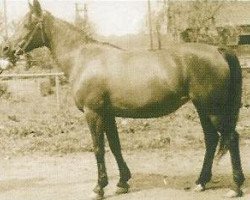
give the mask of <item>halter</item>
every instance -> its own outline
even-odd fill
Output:
[[[29,36],[27,40],[23,39],[22,41],[18,43],[16,51],[15,56],[18,56],[17,52],[21,52],[20,51],[25,53],[26,49],[31,42],[34,36],[37,32],[38,31],[40,30],[42,41],[44,46],[45,44],[46,46],[46,42],[44,32],[43,17],[39,18],[38,17],[38,21],[33,30],[29,33],[26,35],[30,35]]]

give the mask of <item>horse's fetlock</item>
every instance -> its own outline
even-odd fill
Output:
[[[107,176],[105,176],[101,177],[98,181],[98,185],[102,188],[106,187],[108,184],[108,180]]]
[[[206,184],[207,183],[211,180],[212,176],[212,173],[207,173],[207,174],[200,177],[196,182],[197,186],[199,184],[203,186],[204,188]]]
[[[241,172],[242,173],[238,173],[234,174],[233,178],[238,187],[241,187],[239,186],[243,185],[244,181],[245,181],[245,177],[243,173]]]
[[[131,173],[129,169],[126,164],[125,162],[124,164],[124,168],[120,169],[120,173],[121,181],[127,182],[130,178],[131,180]]]
[[[117,185],[117,187],[123,188],[127,188],[128,189],[129,188],[129,184],[126,182],[120,180]]]
[[[117,185],[116,195],[117,194],[124,194],[129,192],[129,188],[130,188],[128,183],[124,182],[119,182]]]
[[[199,179],[196,181],[195,182],[196,185],[200,185],[205,188],[206,182],[204,180],[202,181]]]
[[[98,195],[103,197],[104,196],[104,192],[103,187],[102,188],[99,184],[93,189],[94,193],[96,193]]]

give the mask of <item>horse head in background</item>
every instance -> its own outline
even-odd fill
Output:
[[[192,101],[199,115],[205,138],[206,152],[201,172],[196,182],[196,190],[201,191],[205,190],[206,183],[210,181],[212,176],[212,166],[217,146],[220,142],[219,155],[223,155],[229,150],[232,162],[234,182],[233,192],[229,197],[242,196],[241,187],[244,181],[244,176],[241,166],[239,143],[239,136],[235,129],[241,104],[241,90],[242,84],[241,69],[237,57],[230,51],[213,46],[202,44],[177,44],[160,51],[125,51],[86,37],[83,33],[72,25],[55,17],[47,12],[43,12],[38,0],[34,0],[34,4],[30,6],[30,10],[18,26],[14,35],[10,40],[12,45],[3,49],[17,56],[43,46],[48,47],[59,65],[71,82],[73,95],[77,108],[84,112],[92,136],[94,151],[96,158],[98,170],[98,181],[94,191],[98,198],[102,198],[104,194],[104,189],[108,184],[108,179],[104,156],[105,152],[104,143],[104,136],[106,135],[111,150],[117,162],[120,174],[120,179],[117,185],[117,193],[126,193],[129,189],[128,181],[131,177],[130,171],[122,155],[115,117],[134,118],[150,118],[164,116],[176,110],[188,101]]]
[[[8,41],[4,41],[1,45],[0,50],[1,48],[0,55],[1,59],[0,60],[0,73],[1,73],[5,70],[9,69],[15,65],[16,61],[16,57],[15,57],[13,52],[11,52],[11,50],[10,45],[11,45]]]

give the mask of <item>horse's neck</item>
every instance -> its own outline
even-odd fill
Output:
[[[77,29],[72,28],[72,25],[70,25],[63,21],[55,18],[51,16],[50,15],[46,21],[45,28],[49,30],[45,30],[49,41],[50,43],[50,49],[54,58],[57,62],[59,66],[63,71],[67,77],[70,77],[70,73],[76,70],[73,69],[74,65],[75,66],[72,62],[72,54],[79,49],[83,47],[84,43],[84,36],[82,32],[75,30]]]

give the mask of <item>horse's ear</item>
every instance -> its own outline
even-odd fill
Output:
[[[34,14],[38,17],[40,17],[42,15],[42,11],[41,6],[38,0],[34,0],[33,3],[33,8],[32,9]]]
[[[33,8],[33,7],[31,3],[29,2],[28,1],[29,7],[29,8],[32,12]]]

